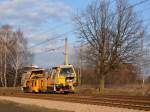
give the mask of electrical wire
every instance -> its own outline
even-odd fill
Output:
[[[61,38],[64,38],[61,36],[64,36],[70,33],[72,33],[76,30],[75,29],[69,31],[58,35],[53,38],[47,39],[43,41],[28,48],[29,49],[33,48],[34,47],[38,46],[45,43],[49,42],[49,41]],[[129,6],[129,7],[126,8],[120,11],[124,11],[137,6],[147,2],[150,0],[143,0],[139,2]],[[117,13],[113,13],[114,15]],[[80,28],[77,28],[76,31],[78,29]],[[150,19],[146,20],[147,21]],[[140,20],[140,22],[141,22],[141,21]]]

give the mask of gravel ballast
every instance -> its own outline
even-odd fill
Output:
[[[24,104],[35,105],[51,109],[54,109],[65,110],[77,112],[145,112],[141,110],[136,110],[123,108],[113,107],[101,106],[95,105],[85,104],[75,103],[60,101],[47,100],[39,99],[23,98],[16,97],[0,96],[0,100],[5,100],[12,101],[18,103]]]

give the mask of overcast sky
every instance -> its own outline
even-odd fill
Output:
[[[56,39],[32,48],[29,48],[39,43],[48,39],[57,37],[61,34],[65,33],[66,32],[70,32],[70,30],[73,30],[72,19],[73,13],[74,15],[77,11],[79,12],[82,10],[90,3],[95,0],[0,0],[0,25],[8,24],[12,25],[15,29],[19,28],[23,31],[25,36],[28,40],[28,44],[29,50],[35,53],[34,62],[36,64],[41,67],[53,66],[55,65],[62,64],[64,61],[63,52],[64,48],[63,47],[59,49],[54,52],[45,52],[49,49],[57,48],[64,45],[64,35],[62,38]],[[147,3],[137,6],[136,9],[138,11],[145,9],[149,9],[148,10],[143,12],[142,14],[140,11],[140,16],[142,16],[144,20],[145,19],[150,18],[150,1],[147,2]],[[69,50],[72,54],[72,47],[74,47],[76,39],[76,35],[72,33],[68,33],[67,35],[68,37],[70,49]],[[138,2],[141,0],[130,0],[131,4],[133,4]],[[145,24],[149,24],[150,22],[146,22]]]

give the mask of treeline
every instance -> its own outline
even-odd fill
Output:
[[[31,55],[28,51],[27,48],[27,41],[24,36],[22,31],[20,29],[16,30],[15,30],[9,25],[5,25],[0,28],[0,86],[3,87],[16,86],[20,83],[22,71],[21,70],[22,67],[28,65],[30,63]]]
[[[132,84],[142,84],[142,80],[139,73],[139,69],[138,67],[131,64],[125,64],[121,65],[116,69],[110,72],[105,77],[105,87],[109,88],[114,87],[118,87],[127,85]],[[97,77],[98,73],[97,75],[96,68],[90,67],[92,66],[86,66],[85,64],[83,65],[82,66],[82,70],[79,69],[81,68],[77,68],[81,71],[81,76],[78,76],[79,78],[79,82],[81,86],[85,87],[90,88],[90,87],[99,88],[99,79]],[[80,75],[80,71],[79,74]]]

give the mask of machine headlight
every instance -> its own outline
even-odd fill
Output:
[[[74,80],[70,79],[67,79],[66,82],[72,82]]]
[[[66,77],[66,82],[73,82],[74,81],[74,77]]]

